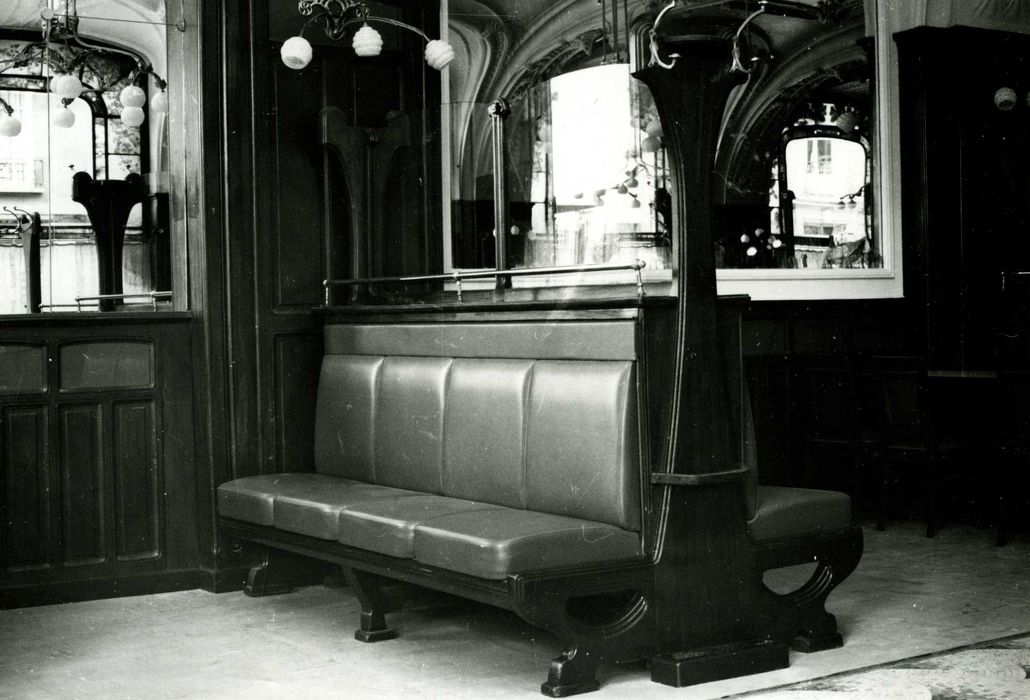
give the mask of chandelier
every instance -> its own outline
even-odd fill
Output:
[[[281,57],[284,64],[291,69],[300,70],[309,65],[313,55],[311,44],[302,35],[311,24],[321,21],[324,25],[324,31],[327,37],[334,41],[340,40],[348,27],[360,24],[352,39],[352,46],[357,56],[367,57],[380,55],[383,45],[383,40],[379,32],[368,23],[379,23],[399,27],[418,34],[426,41],[425,60],[433,69],[442,70],[456,57],[453,48],[446,40],[431,39],[420,29],[395,19],[372,15],[364,2],[353,0],[299,0],[298,5],[298,14],[310,18],[304,25],[299,34],[286,40],[281,49]]]
[[[122,105],[121,121],[128,126],[139,127],[145,120],[146,93],[140,85],[146,76],[151,76],[158,89],[151,98],[149,108],[154,113],[164,113],[168,111],[167,82],[153,70],[151,64],[135,53],[121,49],[93,44],[84,39],[78,32],[77,0],[63,0],[66,8],[63,14],[48,5],[40,10],[42,40],[26,44],[14,57],[0,60],[0,74],[13,68],[22,68],[36,63],[49,68],[49,90],[61,99],[62,105],[53,118],[53,124],[58,127],[69,128],[74,125],[75,115],[66,107],[86,92],[94,93],[98,97],[113,85],[104,83],[104,71],[96,69],[95,64],[99,59],[120,56],[130,58],[134,66],[128,77],[128,84],[120,91],[119,98]],[[13,137],[21,132],[22,125],[9,104],[0,97],[0,136]]]

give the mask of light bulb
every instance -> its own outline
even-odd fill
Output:
[[[753,257],[753,256],[757,255],[758,250],[755,246],[751,246],[747,249],[746,253],[749,257]]]
[[[779,249],[783,245],[782,241],[778,238],[774,237],[771,243],[773,248],[775,249]]]
[[[167,113],[169,105],[167,94],[164,90],[160,90],[151,97],[150,108],[153,113]]]
[[[145,115],[141,107],[135,106],[130,106],[128,107],[124,107],[121,113],[121,120],[123,124],[132,127],[138,127],[145,121]]]
[[[53,118],[53,126],[60,128],[71,128],[75,122],[75,114],[64,105],[62,108],[57,110]]]
[[[619,194],[623,194],[623,195],[628,193],[628,189],[625,183],[621,184],[617,187],[617,191]]]
[[[354,35],[352,43],[352,47],[357,55],[363,57],[370,57],[380,55],[383,44],[383,40],[379,32],[367,24],[364,24]]]
[[[656,138],[661,138],[663,134],[662,126],[659,120],[656,119],[649,122],[646,126],[646,133],[650,136]]]
[[[141,87],[130,84],[123,88],[119,95],[119,99],[124,107],[132,107],[139,108],[143,107],[146,102],[146,97],[145,93]]]
[[[9,137],[15,137],[21,132],[22,126],[21,121],[17,118],[13,116],[4,116],[0,118],[0,136]]]
[[[455,53],[453,47],[447,42],[443,40],[430,40],[427,45],[424,53],[425,59],[430,66],[437,70],[441,70],[447,66],[455,57]]]
[[[289,68],[296,70],[302,69],[308,65],[312,59],[313,51],[309,42],[301,36],[295,36],[286,40],[281,47],[280,53],[282,62]]]
[[[79,97],[83,89],[82,83],[78,78],[72,75],[60,75],[56,80],[55,92],[62,98],[67,99],[75,99]]]
[[[640,200],[634,197],[632,200],[631,205],[632,208],[639,208],[642,206]]]
[[[639,182],[636,178],[631,176],[625,183],[628,188],[635,188],[639,186]]]
[[[740,242],[744,244],[746,244],[750,242],[750,236],[745,233],[740,236]]]

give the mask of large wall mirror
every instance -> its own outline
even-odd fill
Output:
[[[492,134],[488,107],[500,97],[511,106],[505,129],[509,265],[534,267],[644,259],[651,273],[668,277],[673,253],[668,197],[672,187],[661,131],[647,88],[630,74],[648,61],[646,34],[662,6],[625,0],[508,3],[485,0],[452,0],[446,4],[444,22],[459,55],[444,86],[445,120],[450,120],[449,163],[445,168],[445,224],[452,233],[444,262],[445,269],[494,266]],[[880,197],[883,176],[875,57],[876,3],[851,0],[762,3],[732,0],[697,5],[698,22],[713,20],[740,28],[728,34],[727,63],[734,62],[742,80],[726,106],[713,173],[716,259],[721,293],[745,292],[760,298],[870,297],[900,294],[900,247],[892,225],[881,213],[889,198]]]
[[[185,299],[175,299],[175,279],[185,273],[172,269],[184,259],[185,235],[172,192],[172,172],[182,167],[181,141],[169,136],[169,105],[181,103],[172,72],[181,72],[182,57],[169,53],[169,32],[177,33],[161,0],[14,0],[0,7],[0,179],[0,314],[185,308]]]
[[[459,2],[449,2],[448,30],[458,55],[445,86],[445,107],[451,125],[446,209],[451,214],[448,268],[488,268],[496,265],[494,133],[491,122],[492,99],[504,99],[509,110],[504,121],[505,183],[508,203],[506,229],[507,267],[555,267],[646,262],[649,277],[663,270],[667,278],[672,256],[670,179],[656,109],[647,87],[631,75],[632,15],[641,9],[622,3],[528,3],[514,16],[504,3]],[[504,36],[497,32],[504,22]]]

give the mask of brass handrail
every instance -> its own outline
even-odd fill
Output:
[[[170,291],[156,291],[154,292],[108,294],[89,296],[79,296],[75,297],[75,304],[76,308],[81,309],[82,302],[89,301],[120,300],[143,298],[149,298],[151,303],[156,306],[157,299],[171,299],[174,293]],[[57,306],[71,306],[69,305],[54,305]]]
[[[330,289],[335,286],[351,286],[381,284],[444,281],[452,281],[456,283],[457,302],[462,302],[462,291],[461,282],[465,280],[494,278],[503,272],[497,270],[463,271],[456,270],[452,273],[408,276],[373,277],[348,279],[327,279],[323,281],[325,293],[325,306],[330,306]],[[558,274],[623,271],[635,271],[638,298],[644,295],[641,271],[646,267],[646,262],[638,260],[632,263],[613,265],[586,265],[512,269],[504,270],[502,275],[510,277],[541,276]]]

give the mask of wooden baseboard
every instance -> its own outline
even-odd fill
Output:
[[[0,587],[0,609],[5,609],[65,603],[117,597],[144,595],[200,588],[204,586],[205,574],[198,569],[189,569],[104,577],[82,580],[59,581],[15,586]]]

